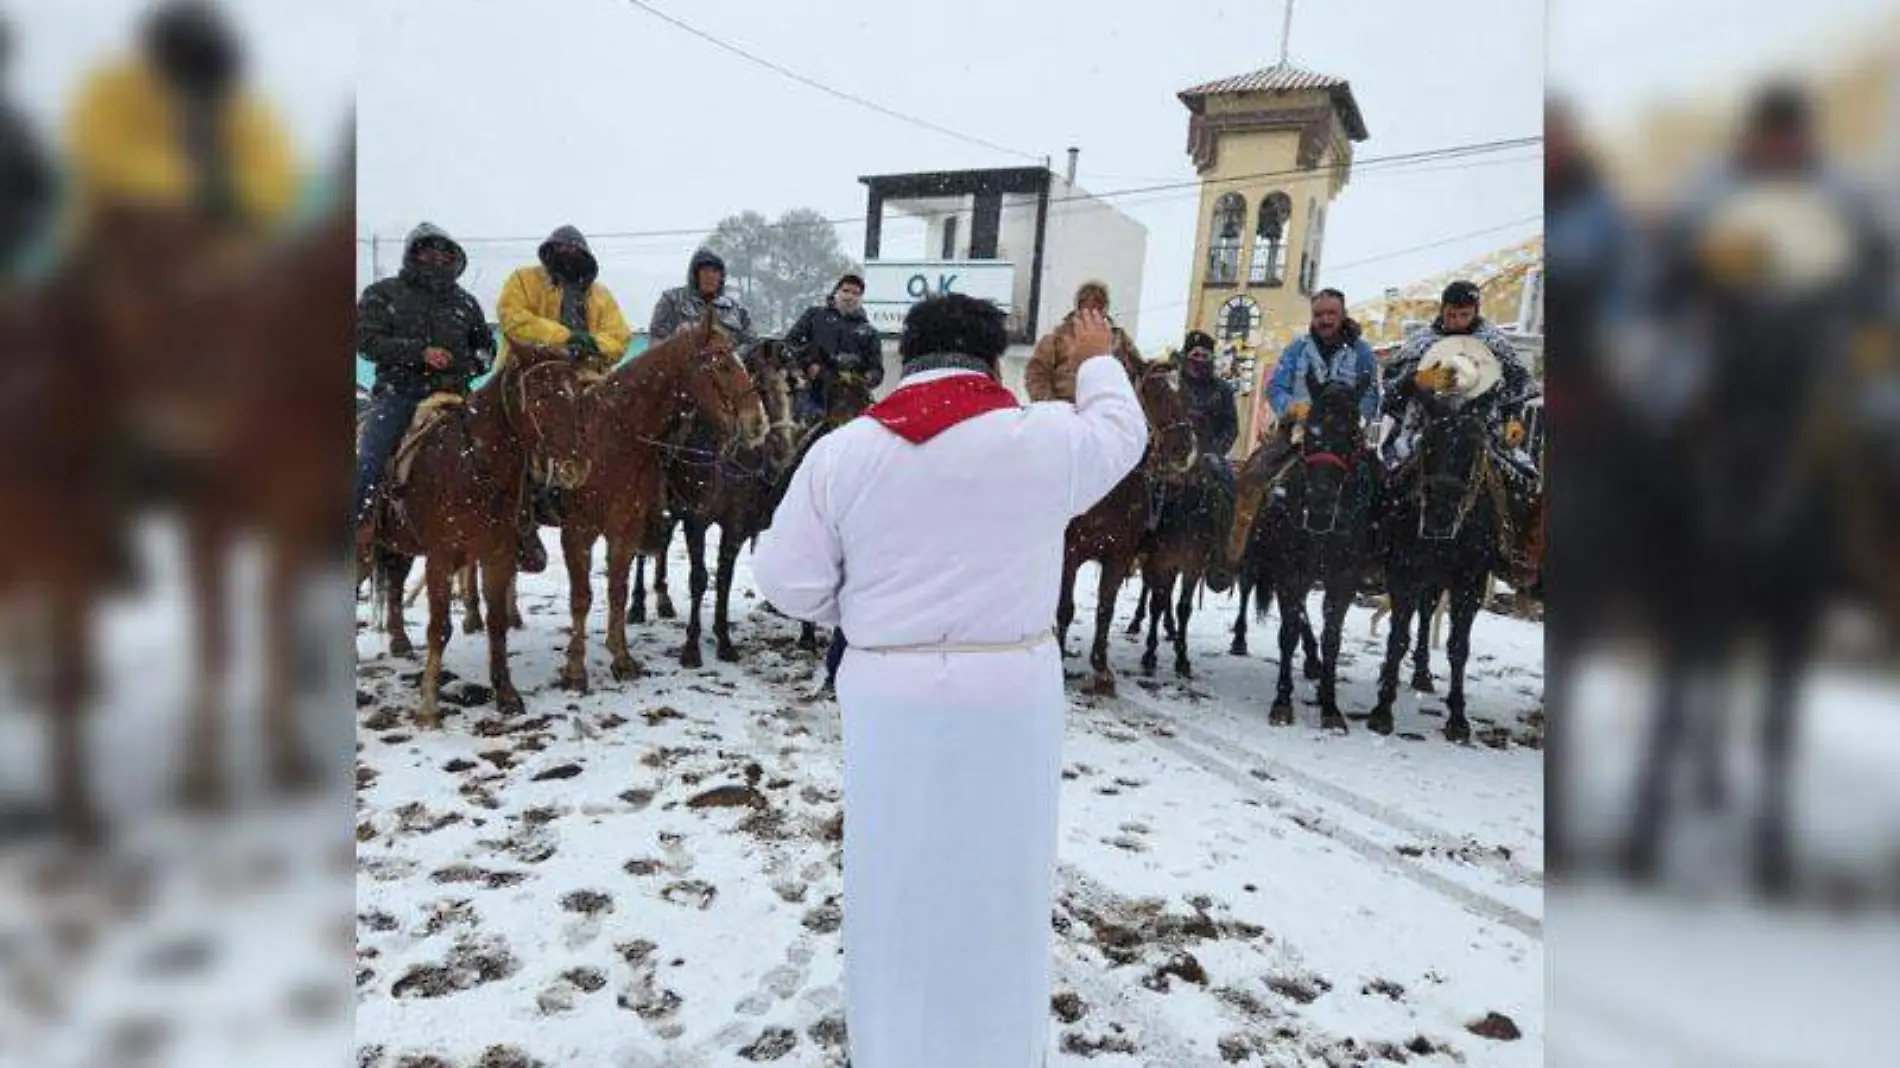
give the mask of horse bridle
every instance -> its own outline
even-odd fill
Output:
[[[1431,474],[1425,461],[1430,439],[1421,438],[1419,449],[1419,476],[1415,496],[1419,514],[1418,538],[1428,541],[1453,541],[1457,539],[1467,518],[1475,506],[1485,482],[1490,476],[1491,459],[1487,445],[1481,438],[1478,444],[1476,457],[1468,474],[1464,477]],[[1426,487],[1430,484],[1444,484],[1463,485],[1464,491],[1449,532],[1441,536],[1435,536],[1427,531]]]
[[[543,454],[538,444],[545,439],[540,422],[529,401],[527,390],[528,379],[537,372],[548,369],[572,370],[572,366],[562,359],[551,359],[523,368],[513,365],[504,369],[503,374],[513,372],[502,388],[502,406],[504,415],[511,423],[524,418],[537,445],[531,458],[530,466],[536,479],[544,483],[553,482],[552,461]],[[518,395],[515,411],[510,411],[509,401],[512,395]]]

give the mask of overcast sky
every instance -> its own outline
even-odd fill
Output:
[[[564,221],[593,233],[707,228],[730,212],[808,206],[842,219],[864,214],[863,174],[1036,164],[879,115],[760,69],[619,0],[409,0],[373,4],[361,26],[359,221],[363,231],[395,236],[424,216],[461,235],[541,235]],[[652,0],[668,14],[833,87],[1035,157],[1081,148],[1079,182],[1093,193],[1195,179],[1184,149],[1187,113],[1174,94],[1190,85],[1267,66],[1277,60],[1282,9],[1278,3],[969,0],[957,5],[741,1],[712,4]],[[1479,0],[1459,5],[1454,38],[1439,6],[1371,0],[1308,0],[1296,8],[1291,55],[1298,65],[1351,79],[1372,134],[1360,159],[1537,133],[1541,123],[1542,11],[1524,0]],[[1327,282],[1367,296],[1534,233],[1542,189],[1534,150],[1494,158],[1357,175],[1328,219]],[[1196,190],[1131,198],[1124,208],[1149,228],[1140,341],[1179,340],[1196,219]],[[607,280],[638,319],[660,288],[681,281],[692,236],[595,241]],[[531,258],[535,241],[475,249],[480,285],[497,288],[506,268]],[[885,255],[922,254],[920,230],[887,229]],[[1394,252],[1483,228],[1492,233],[1401,256]],[[840,227],[848,254],[862,255],[862,225]]]

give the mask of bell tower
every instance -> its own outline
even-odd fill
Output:
[[[1273,66],[1193,87],[1177,95],[1189,112],[1187,148],[1202,179],[1195,254],[1190,284],[1188,324],[1236,350],[1256,355],[1254,398],[1279,353],[1261,348],[1274,339],[1283,343],[1308,322],[1310,295],[1326,285],[1320,278],[1327,208],[1349,179],[1354,144],[1368,139],[1367,129],[1347,80],[1294,67],[1284,57]],[[1251,449],[1257,406],[1251,397],[1242,400],[1242,452]]]

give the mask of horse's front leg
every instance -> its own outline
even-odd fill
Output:
[[[689,595],[690,601],[685,640],[680,653],[681,667],[696,669],[703,666],[701,643],[702,633],[701,613],[704,594],[708,583],[704,557],[707,526],[703,521],[688,519],[684,523],[689,565]]]
[[[1161,574],[1152,565],[1147,571],[1144,582],[1148,599],[1148,628],[1144,653],[1141,663],[1144,673],[1154,675],[1158,665],[1158,647],[1162,616],[1168,612],[1174,578],[1172,574]]]
[[[1066,642],[1067,635],[1075,614],[1075,605],[1073,587],[1079,567],[1079,562],[1070,552],[1065,552],[1063,571],[1059,593],[1056,622],[1058,642],[1062,657],[1066,659],[1070,655]]]
[[[513,586],[515,566],[513,548],[489,555],[479,568],[482,587],[481,592],[487,602],[488,612],[486,623],[490,665],[490,675],[497,711],[503,717],[520,716],[525,710],[524,702],[511,680],[507,647],[509,594]]]
[[[1409,646],[1411,626],[1419,601],[1415,591],[1399,585],[1391,585],[1391,610],[1387,647],[1381,666],[1377,701],[1367,721],[1368,728],[1376,733],[1388,735],[1394,731],[1393,706],[1396,700],[1399,670]],[[1388,568],[1388,582],[1392,573]]]
[[[631,655],[627,637],[625,613],[628,599],[630,571],[638,548],[637,539],[633,537],[617,538],[610,533],[607,545],[608,605],[607,620],[607,645],[610,656],[610,670],[615,681],[625,682],[637,678],[643,671]]]
[[[1302,596],[1296,583],[1281,579],[1271,593],[1264,595],[1277,597],[1280,620],[1278,635],[1279,657],[1274,701],[1270,709],[1269,724],[1275,726],[1292,726],[1295,720],[1293,704],[1294,684],[1293,665],[1301,637],[1300,631],[1303,624],[1303,615],[1298,598]]]
[[[1109,663],[1108,648],[1110,633],[1113,627],[1113,614],[1120,589],[1126,579],[1131,561],[1111,555],[1101,561],[1095,626],[1090,660],[1093,671],[1092,688],[1097,696],[1114,697],[1116,690],[1115,676]]]
[[[669,620],[677,618],[677,612],[674,604],[671,600],[667,582],[669,554],[674,532],[679,522],[673,520],[668,520],[662,550],[654,556],[654,582],[655,614],[660,619]]]
[[[1181,589],[1174,619],[1175,627],[1172,637],[1176,655],[1175,668],[1176,675],[1181,678],[1192,678],[1192,670],[1187,645],[1188,623],[1192,613],[1194,596],[1200,580],[1198,574],[1184,573],[1181,578]]]
[[[594,537],[569,529],[563,532],[563,554],[569,576],[570,636],[563,669],[559,681],[564,689],[581,693],[588,693],[589,685],[586,664],[586,637],[588,617],[591,609],[591,554]]]
[[[1482,576],[1474,576],[1458,581],[1450,591],[1450,630],[1447,645],[1450,680],[1447,704],[1449,716],[1443,731],[1449,741],[1460,743],[1469,741],[1472,732],[1466,715],[1465,684],[1466,665],[1470,651],[1471,631],[1482,599]]]
[[[732,639],[730,621],[730,594],[736,568],[736,560],[742,544],[741,539],[727,536],[726,528],[722,525],[715,582],[715,618],[713,627],[715,638],[717,658],[723,662],[737,662],[739,658],[737,649]]]
[[[647,621],[645,602],[646,598],[646,582],[645,578],[647,563],[646,556],[637,557],[634,567],[633,586],[628,614],[628,623],[635,625],[644,625]]]
[[[1254,582],[1242,577],[1238,580],[1239,594],[1239,608],[1235,623],[1232,629],[1233,641],[1230,647],[1230,655],[1241,657],[1249,656],[1247,617],[1250,599],[1254,592]]]
[[[1348,731],[1347,721],[1337,703],[1336,686],[1344,620],[1356,586],[1356,575],[1328,575],[1322,609],[1322,631],[1319,639],[1321,652],[1318,688],[1322,728],[1343,733]]]
[[[197,625],[197,656],[187,726],[185,775],[180,789],[185,802],[193,808],[222,809],[228,800],[228,780],[225,765],[225,701],[230,647],[226,548],[229,544],[213,520],[191,522],[187,531],[192,617]]]
[[[425,558],[425,582],[429,605],[426,658],[421,684],[420,703],[413,720],[418,728],[431,730],[440,728],[439,685],[443,656],[452,631],[453,596],[451,587],[453,572],[439,554],[431,554]]]
[[[463,604],[462,630],[464,634],[473,635],[483,633],[485,629],[482,610],[483,587],[481,583],[485,567],[472,561],[455,576],[455,581],[459,586]]]
[[[382,553],[374,565],[382,571],[381,587],[384,597],[384,628],[388,656],[412,660],[415,655],[413,644],[407,633],[404,615],[404,586],[413,563],[413,558],[392,553]]]

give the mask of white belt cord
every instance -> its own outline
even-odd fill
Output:
[[[888,646],[866,647],[850,644],[847,651],[881,655],[928,654],[958,655],[987,654],[1027,651],[1055,642],[1055,633],[1050,628],[1011,642],[985,643],[953,643],[945,641]]]

